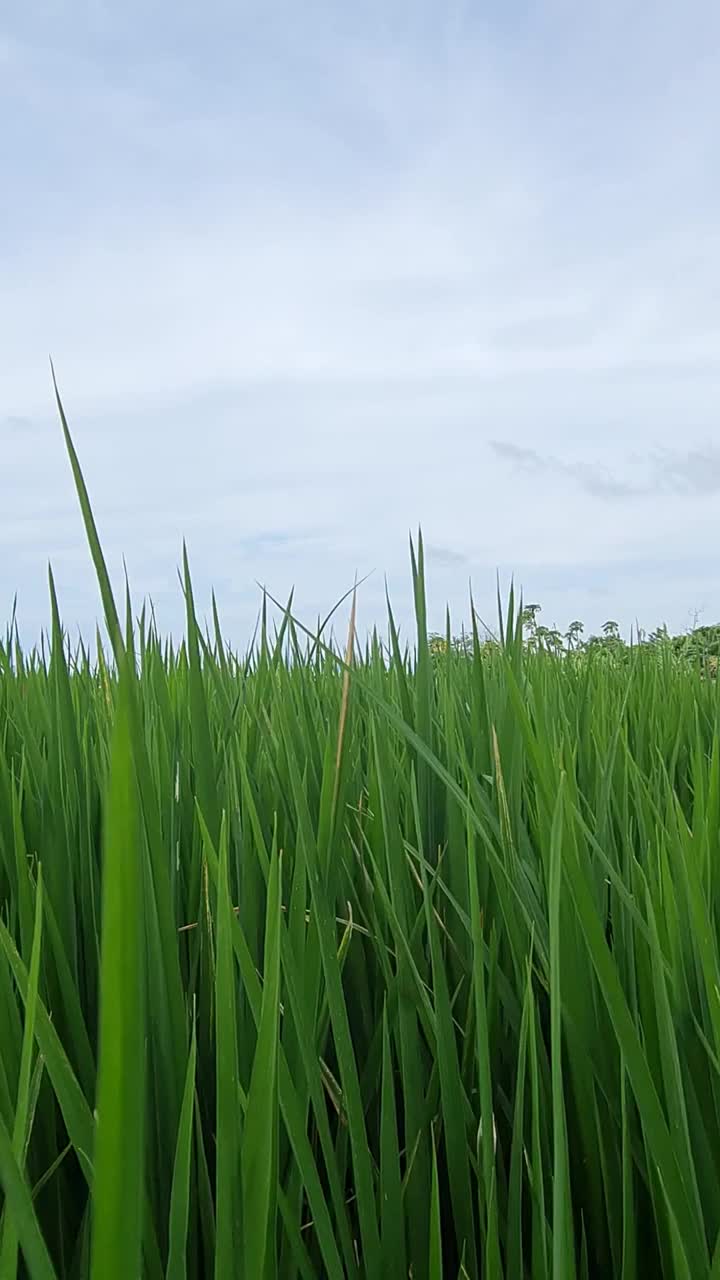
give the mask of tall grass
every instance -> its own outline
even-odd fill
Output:
[[[252,652],[241,661],[225,647],[216,614],[211,637],[198,626],[187,559],[183,568],[188,632],[179,648],[161,640],[151,621],[117,611],[77,459],[63,415],[63,427],[105,609],[110,648],[68,650],[51,578],[52,652],[25,654],[12,628],[0,652],[0,1277],[283,1277],[459,1277],[720,1276],[720,706],[716,684],[664,649],[640,651],[628,662],[526,650],[517,602],[501,613],[501,642],[433,655],[428,647],[421,540],[411,558],[419,634],[411,654],[402,645],[390,612],[388,651],[376,637],[336,654],[286,611],[278,633],[264,620]]]

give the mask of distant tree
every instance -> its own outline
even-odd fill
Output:
[[[611,619],[604,623],[599,634],[591,634],[586,640],[582,622],[574,620],[563,635],[557,628],[539,624],[538,617],[542,611],[540,604],[531,604],[523,607],[520,616],[525,647],[528,652],[546,651],[557,655],[568,654],[580,658],[584,655],[602,655],[617,661],[626,661],[634,650],[667,649],[678,661],[699,664],[705,675],[715,678],[720,668],[720,624],[696,626],[681,635],[671,636],[664,623],[648,634],[639,630],[631,646],[622,638],[618,621]],[[474,648],[473,636],[463,632],[460,636],[450,636],[449,647],[451,652],[460,656],[471,656]],[[448,653],[448,636],[433,632],[429,637],[430,653],[436,658]],[[480,639],[481,648],[489,648],[497,643],[489,633]]]
[[[576,649],[582,642],[582,637],[584,630],[584,626],[581,622],[576,620],[571,623],[566,634],[565,638],[567,642],[568,649]]]

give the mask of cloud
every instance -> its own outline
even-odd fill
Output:
[[[571,462],[528,448],[506,442],[490,441],[490,447],[497,456],[508,462],[517,470],[536,475],[553,475],[568,479],[583,491],[594,497],[607,500],[640,498],[658,495],[674,495],[709,496],[720,492],[720,449],[713,446],[674,453],[668,450],[657,452],[635,460],[635,464],[645,475],[634,482],[613,473],[599,463],[576,460]]]
[[[585,492],[595,497],[607,499],[627,498],[640,495],[643,490],[614,476],[598,464],[579,461],[567,462],[551,455],[543,455],[537,450],[499,441],[490,441],[490,447],[497,456],[510,463],[515,469],[535,475],[554,475],[569,479]]]
[[[447,567],[462,566],[468,564],[468,558],[466,554],[455,549],[441,545],[428,543],[425,549],[428,561],[437,565]]]
[[[63,30],[57,5],[43,6],[43,37],[26,18],[14,40],[16,72],[4,88],[8,111],[22,98],[32,105],[10,159],[23,219],[5,210],[7,254],[2,273],[8,332],[0,331],[17,396],[46,399],[45,349],[49,346],[74,397],[101,410],[119,399],[146,402],[163,386],[180,392],[258,377],[351,380],[507,379],[545,372],[717,367],[716,302],[697,262],[716,258],[719,244],[709,210],[714,190],[696,191],[704,166],[695,127],[669,156],[667,132],[695,115],[714,68],[693,65],[693,95],[658,80],[687,44],[684,28],[666,12],[639,84],[636,54],[647,38],[641,16],[579,19],[552,4],[540,5],[523,35],[491,15],[483,30],[460,6],[454,26],[440,6],[424,5],[416,17],[402,4],[388,18],[372,4],[363,22],[340,16],[336,6],[316,5],[301,25],[282,4],[263,17],[257,7],[214,4],[215,39],[185,11],[168,46],[161,2],[143,28],[143,48],[132,40],[132,24],[97,5],[88,31]],[[614,94],[608,100],[599,74],[605,52],[613,54]],[[677,227],[689,217],[696,223],[692,255]],[[591,165],[582,159],[589,138],[595,146]],[[562,57],[552,44],[563,27]]]
[[[713,495],[720,492],[720,448],[709,446],[702,449],[693,449],[675,454],[665,451],[654,456],[650,462],[655,484],[660,492],[687,494],[698,496]]]
[[[117,567],[126,553],[135,592],[174,581],[182,537],[187,535],[199,596],[220,582],[221,610],[238,636],[255,620],[258,578],[282,595],[294,584],[309,615],[333,602],[360,572],[387,573],[399,620],[413,615],[406,560],[407,531],[421,523],[443,595],[429,608],[464,610],[470,566],[479,605],[493,615],[495,567],[549,565],[576,585],[598,565],[598,590],[613,590],[613,567],[713,544],[714,513],[696,497],[719,490],[717,456],[702,443],[713,437],[720,394],[718,176],[713,120],[720,66],[720,10],[708,0],[690,0],[691,16],[668,0],[586,6],[551,0],[524,7],[373,0],[364,5],[212,0],[201,10],[183,2],[63,5],[60,0],[30,0],[8,12],[0,45],[0,113],[19,125],[0,134],[0,170],[13,197],[0,212],[0,347],[4,359],[0,409],[36,425],[2,430],[0,605],[18,589],[30,627],[46,616],[45,561],[57,549],[59,586],[73,621],[93,625],[97,599],[51,393],[46,353],[51,350],[108,558]],[[363,619],[383,622],[383,591],[370,581],[362,591]],[[691,579],[680,573],[666,588],[683,617]],[[587,520],[588,496],[604,501],[612,517]],[[182,627],[182,599],[167,603],[166,624]],[[627,611],[634,608],[629,581],[622,578]]]
[[[34,425],[32,419],[24,415],[18,414],[6,414],[0,421],[0,429],[3,428],[11,432],[30,432]]]

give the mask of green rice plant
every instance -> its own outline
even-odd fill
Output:
[[[480,1277],[720,1277],[720,697],[697,645],[600,643],[525,641],[528,612],[514,594],[498,604],[498,636],[488,639],[472,607],[469,633],[428,638],[422,537],[410,546],[417,637],[404,639],[388,602],[388,637],[358,638],[354,598],[345,648],[325,639],[333,615],[311,628],[265,592],[256,637],[245,655],[226,644],[214,597],[209,631],[199,622],[187,552],[182,550],[186,632],[180,644],[159,637],[151,610],[116,603],[79,461],[59,396],[60,418],[109,636],[70,648],[50,574],[50,639],[25,652],[12,616],[0,654],[0,1277],[142,1276],[157,1280],[236,1275],[245,1280]]]

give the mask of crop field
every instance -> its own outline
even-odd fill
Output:
[[[387,636],[344,640],[338,647],[300,624],[289,606],[275,630],[264,615],[250,653],[239,658],[225,645],[218,620],[199,625],[185,561],[186,639],[175,647],[157,635],[151,617],[114,602],[78,460],[61,419],[103,602],[108,641],[69,649],[51,579],[52,631],[46,649],[25,654],[11,627],[0,656],[0,1280],[19,1275],[117,1280],[379,1278],[720,1277],[720,704],[717,684],[701,663],[663,644],[575,651],[525,643],[521,605],[510,597],[492,643],[472,629],[464,646],[428,642],[421,540],[411,556],[418,632],[407,649],[389,611]]]

